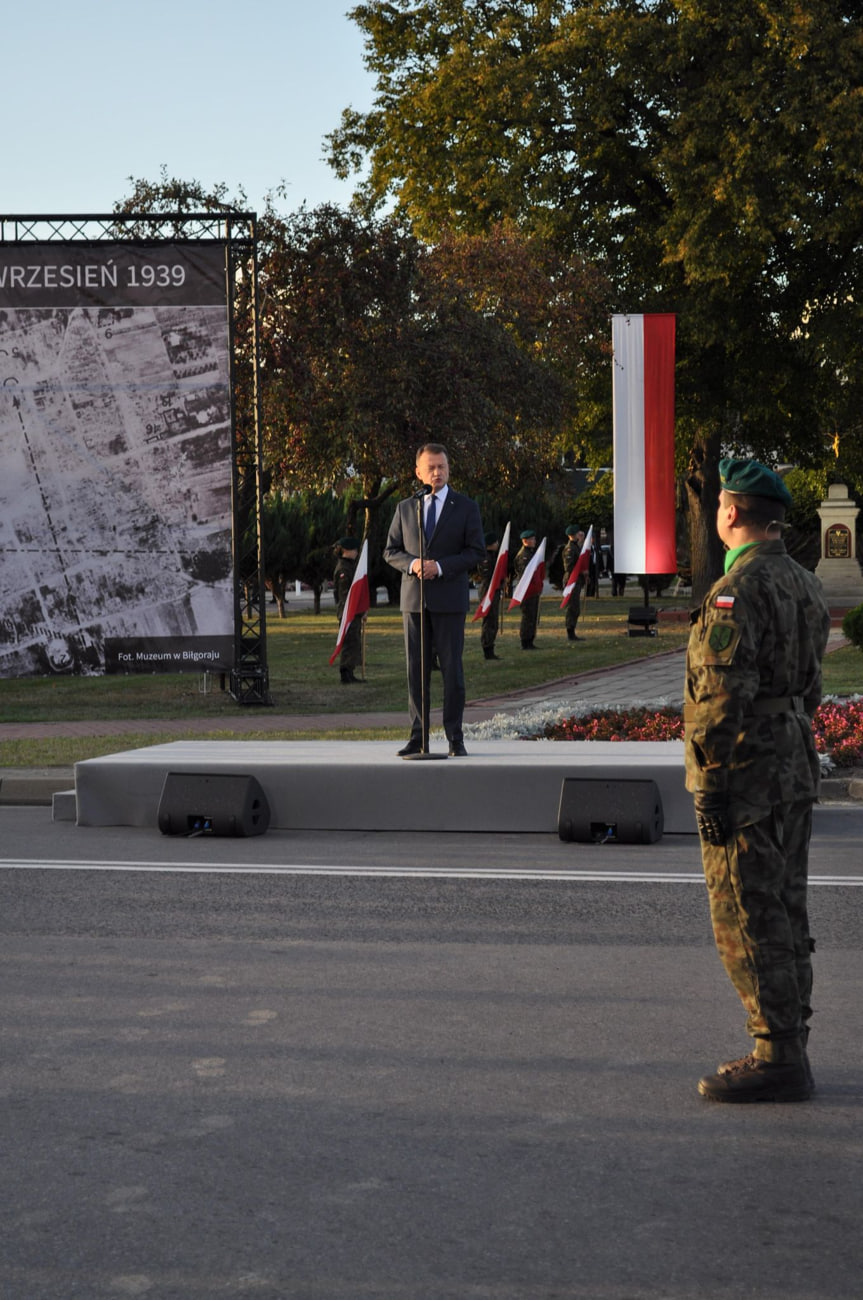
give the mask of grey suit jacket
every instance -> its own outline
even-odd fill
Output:
[[[425,558],[435,560],[440,566],[443,575],[425,583],[425,605],[428,610],[441,613],[466,613],[469,607],[469,584],[468,575],[485,555],[485,543],[479,509],[475,501],[450,488],[431,540],[425,544]],[[420,581],[409,571],[411,563],[420,555],[418,507],[423,504],[411,499],[399,502],[389,530],[384,555],[385,560],[402,573],[400,607],[403,612],[420,612]]]

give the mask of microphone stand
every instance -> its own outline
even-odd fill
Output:
[[[449,755],[442,753],[429,753],[429,720],[430,702],[427,698],[428,682],[425,666],[425,608],[424,589],[425,533],[423,525],[423,499],[430,494],[430,489],[418,494],[416,498],[419,542],[419,551],[420,571],[419,575],[420,593],[420,661],[421,683],[421,709],[422,727],[421,750],[417,753],[402,756],[409,760],[433,760],[446,759]]]

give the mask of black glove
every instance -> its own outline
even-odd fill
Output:
[[[724,844],[728,838],[729,832],[727,794],[723,791],[705,792],[697,791],[694,795],[694,802],[697,827],[702,840],[709,844],[718,846]]]

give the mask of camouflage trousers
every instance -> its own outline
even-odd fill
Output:
[[[807,906],[808,853],[812,819],[812,802],[808,801],[777,805],[769,817],[731,832],[725,845],[715,846],[702,842],[702,857],[714,936],[720,958],[747,1012],[747,1032],[756,1039],[755,1055],[770,1060],[770,1043],[798,1037],[812,1015],[811,996],[813,979],[811,957],[814,946],[809,933]]]
[[[540,600],[538,595],[527,597],[521,604],[520,635],[522,643],[532,643],[536,636],[538,624]]]
[[[481,621],[481,635],[480,639],[483,650],[493,649],[498,634],[500,610],[500,594],[498,591],[492,601],[487,615]]]
[[[576,589],[572,592],[568,603],[565,610],[565,626],[568,632],[575,631],[581,611],[581,591],[577,585]]]
[[[361,666],[362,660],[362,618],[354,618],[350,624],[345,635],[339,659],[339,669],[352,670]]]

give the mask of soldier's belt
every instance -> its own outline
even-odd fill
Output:
[[[803,696],[787,696],[783,697],[769,697],[755,698],[745,716],[749,717],[779,714],[787,712],[801,713],[805,712],[805,702]],[[684,708],[684,723],[695,722],[697,706],[692,703],[685,703]]]
[[[804,696],[788,696],[786,697],[771,697],[757,698],[753,701],[749,711],[750,716],[777,714],[788,712],[800,713],[805,712]]]

